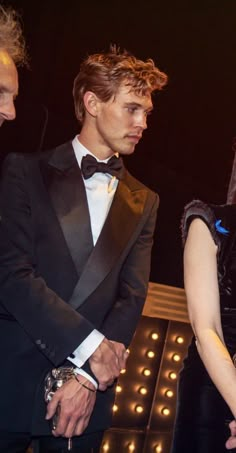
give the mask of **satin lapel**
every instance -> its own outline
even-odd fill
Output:
[[[93,248],[93,244],[91,228],[85,188],[79,167],[75,157],[71,143],[60,147],[55,150],[49,162],[44,163],[41,168],[45,184],[50,195],[53,207],[59,222],[69,251],[79,276]]]
[[[107,218],[96,245],[92,252],[80,278],[74,290],[70,303],[74,308],[78,308],[89,296],[102,281],[116,263],[120,255],[124,250],[132,236],[137,225],[142,215],[147,193],[146,189],[131,191],[126,182],[120,181],[111,207]]]

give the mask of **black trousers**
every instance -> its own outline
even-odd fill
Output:
[[[72,449],[68,451],[68,439],[62,438],[55,438],[52,436],[45,436],[38,438],[32,438],[30,433],[17,433],[1,432],[0,430],[0,453],[26,453],[28,448],[32,445],[33,453],[66,453],[69,451],[72,453],[99,453],[100,448],[103,436],[103,432],[99,432],[79,437],[74,437],[72,441]]]

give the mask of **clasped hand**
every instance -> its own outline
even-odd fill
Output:
[[[81,435],[86,428],[93,410],[96,398],[96,392],[90,391],[79,384],[76,379],[72,378],[56,391],[52,399],[48,404],[46,418],[48,420],[54,416],[59,409],[59,412],[56,427],[52,432],[55,437],[60,436],[70,438],[76,435]],[[87,387],[88,387],[95,391],[93,384],[89,381],[82,378]]]
[[[108,386],[112,385],[114,381],[119,375],[121,370],[125,368],[127,359],[128,357],[128,353],[123,344],[115,341],[110,341],[105,338],[89,359],[91,369],[98,381],[99,386],[99,390],[103,391],[107,389]]]

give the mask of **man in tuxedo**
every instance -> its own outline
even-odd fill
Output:
[[[18,93],[18,77],[16,65],[24,64],[26,61],[25,45],[20,22],[14,10],[10,9],[5,9],[0,5],[0,127],[5,120],[13,120],[15,117],[14,99]]]
[[[153,60],[142,61],[127,53],[112,47],[109,52],[89,56],[82,64],[74,83],[73,93],[76,115],[82,126],[80,134],[71,141],[52,150],[33,154],[9,154],[4,165],[1,196],[0,251],[0,356],[4,358],[0,373],[1,395],[0,428],[0,452],[24,452],[33,437],[38,438],[38,451],[43,453],[70,451],[84,453],[98,453],[104,430],[110,426],[114,396],[114,382],[127,361],[127,348],[132,338],[146,298],[150,267],[150,258],[159,197],[126,171],[121,156],[131,155],[147,126],[147,117],[153,108],[151,95],[154,90],[159,90],[166,84],[167,78],[154,64]],[[44,401],[45,376],[54,369],[70,378],[52,394],[47,406]]]

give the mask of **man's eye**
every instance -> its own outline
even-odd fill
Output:
[[[137,107],[129,107],[127,108],[129,113],[134,113],[137,109]]]

